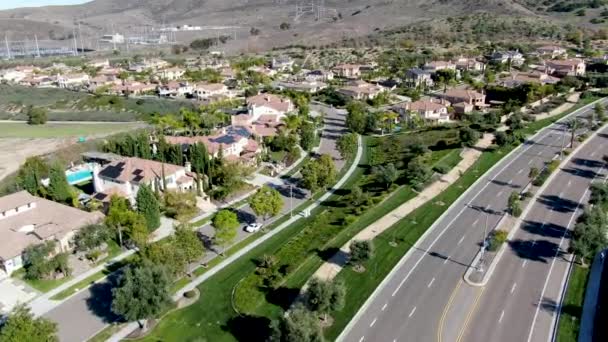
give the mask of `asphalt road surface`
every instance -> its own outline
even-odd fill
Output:
[[[441,340],[443,335],[440,326],[444,310],[461,282],[464,273],[479,249],[480,244],[484,237],[484,227],[487,223],[488,231],[496,225],[506,210],[508,197],[512,191],[520,191],[529,183],[528,172],[531,167],[540,168],[558,154],[564,141],[570,139],[563,124],[557,123],[546,128],[532,140],[525,143],[513,153],[504,159],[477,184],[469,189],[443,217],[436,222],[435,226],[420,242],[408,258],[404,258],[388,277],[386,281],[351,324],[350,328],[340,338],[345,341],[432,341]],[[474,329],[486,329],[490,335],[496,322],[490,326],[482,327],[476,325]],[[589,108],[575,113],[584,116],[593,109]],[[467,311],[453,313],[461,317]],[[483,341],[495,341],[494,337]],[[521,341],[516,338],[509,341]]]
[[[606,165],[601,159],[608,150],[608,129],[605,129],[590,141],[558,172],[553,180],[535,202],[497,265],[496,270],[483,292],[469,309],[471,320],[461,329],[462,341],[532,341],[545,342],[551,340],[559,309],[564,281],[568,273],[571,257],[567,250],[572,228],[587,202],[589,194],[588,189],[592,181],[603,181],[606,175]]]
[[[83,341],[94,335],[101,330],[108,324],[117,320],[116,316],[112,314],[110,309],[111,299],[112,278],[101,282],[75,295],[44,315],[44,316],[58,323],[60,341],[65,342],[78,342]],[[345,165],[336,147],[336,141],[338,137],[346,132],[345,121],[345,112],[334,108],[316,105],[310,105],[315,110],[319,110],[325,113],[325,124],[318,153],[331,155],[334,159],[338,170]],[[293,184],[293,207],[295,208],[310,195],[306,190],[297,187],[297,179],[290,178],[284,180],[285,184],[281,186],[272,185],[282,194],[284,201],[284,205],[281,215],[289,214],[290,206],[290,193],[289,184]],[[251,208],[247,205],[239,209],[237,213],[241,222],[263,222],[257,219]],[[208,225],[199,228],[208,247],[214,248],[208,244],[213,235],[213,228]],[[250,234],[244,231],[244,223],[239,231],[235,244]],[[274,220],[269,220],[263,224],[270,224]]]

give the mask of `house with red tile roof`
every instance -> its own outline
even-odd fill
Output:
[[[428,122],[441,124],[450,122],[450,115],[448,111],[449,102],[445,101],[434,101],[429,99],[412,102],[407,102],[394,106],[392,109],[403,117],[406,121],[411,113],[415,113],[421,118]]]
[[[133,157],[127,157],[110,162],[102,167],[98,165],[94,166],[93,171],[93,183],[96,193],[102,197],[105,194],[108,199],[110,193],[121,193],[133,203],[141,185],[148,185],[154,190],[158,190],[162,191],[167,190],[190,191],[196,190],[196,174],[191,172],[189,164],[184,167],[177,165]],[[166,190],[162,187],[166,184]]]
[[[586,65],[583,59],[573,58],[572,59],[558,60],[552,60],[545,63],[550,70],[551,74],[555,75],[559,77],[572,76],[583,76],[586,71]]]

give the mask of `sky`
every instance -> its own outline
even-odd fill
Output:
[[[52,5],[66,5],[79,4],[91,1],[92,0],[0,0],[0,10],[7,9],[17,8],[22,7],[34,7]]]

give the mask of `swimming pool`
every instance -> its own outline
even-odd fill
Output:
[[[66,172],[66,176],[68,183],[72,185],[76,184],[92,179],[93,173],[91,170],[86,169],[82,169],[74,172]]]

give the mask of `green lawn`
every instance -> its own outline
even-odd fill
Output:
[[[3,123],[0,123],[0,137],[7,138],[57,138],[89,136],[100,134],[106,134],[124,131],[136,128],[139,124],[124,123],[118,124],[58,124],[48,123],[44,125],[29,125],[25,123]]]
[[[577,341],[579,331],[585,292],[586,287],[589,274],[589,268],[585,268],[575,265],[570,276],[560,316],[558,329],[557,340],[559,342],[573,342]]]

